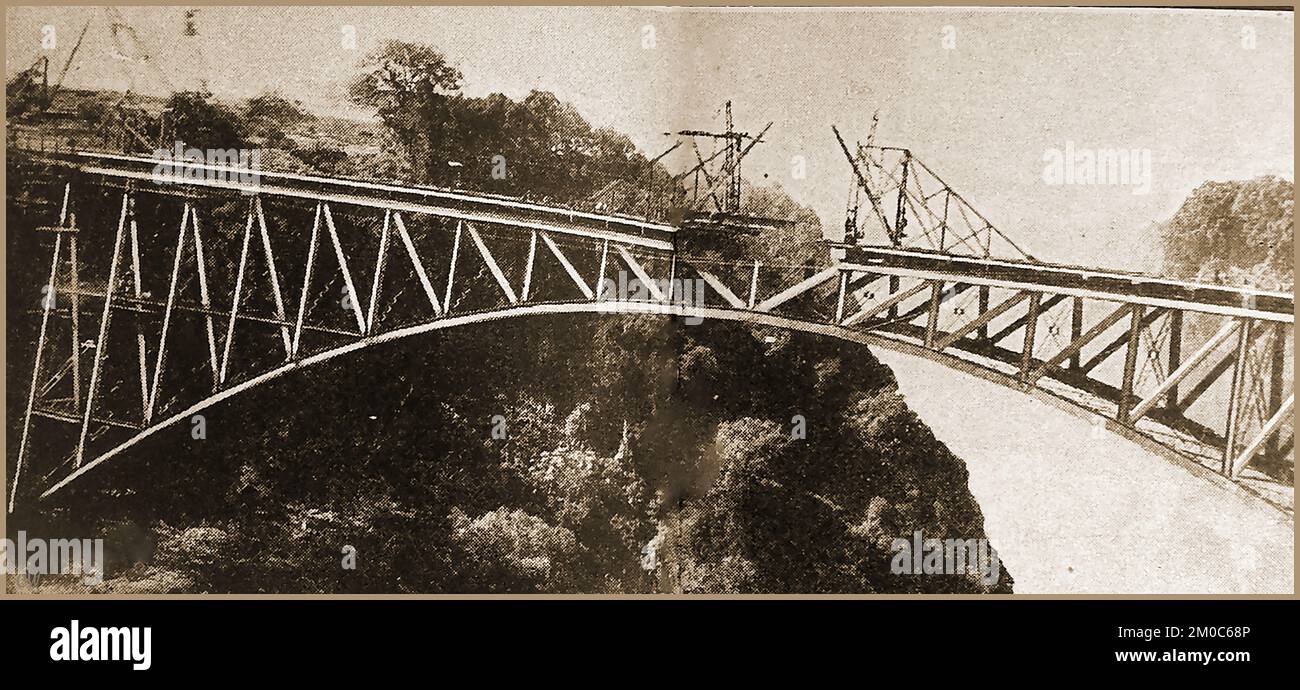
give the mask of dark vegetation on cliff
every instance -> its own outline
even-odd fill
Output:
[[[69,493],[47,513],[22,519],[32,532],[106,535],[110,591],[547,592],[1010,592],[1011,575],[985,585],[977,573],[917,577],[890,573],[891,542],[920,530],[929,538],[983,539],[983,517],[967,487],[967,470],[905,405],[888,370],[864,348],[818,337],[716,322],[693,325],[662,318],[580,315],[501,322],[445,331],[369,349],[249,391],[206,412],[207,439],[193,440],[184,425],[159,434]],[[171,98],[178,138],[197,148],[263,146],[269,167],[463,186],[582,204],[614,180],[623,180],[634,198],[668,177],[619,133],[595,129],[552,94],[536,92],[520,102],[497,95],[476,99],[458,94],[459,73],[428,48],[391,44],[368,60],[365,74],[392,82],[375,91],[359,76],[352,97],[376,108],[383,126],[364,134],[318,117],[271,93],[235,107],[196,93]],[[31,227],[47,220],[13,200],[22,196],[11,173],[9,256],[9,458],[15,453],[44,260],[15,262],[14,257],[47,257]],[[798,265],[810,263],[821,231],[815,216],[774,188],[748,189],[749,202],[792,221],[778,236],[747,238],[745,252]],[[494,155],[505,155],[511,173],[502,180],[488,175]],[[346,568],[344,546],[354,547],[356,568]],[[717,254],[722,261],[741,248],[723,246]]]
[[[379,348],[264,387],[207,415],[208,439],[193,441],[184,426],[165,434],[66,499],[67,521],[91,514],[117,540],[108,588],[130,588],[140,580],[208,591],[797,592],[1008,591],[1010,576],[990,589],[972,575],[909,576],[890,573],[891,541],[899,536],[983,537],[981,512],[967,490],[965,465],[932,436],[897,393],[892,374],[865,349],[815,337],[721,323],[690,325],[657,319],[587,315],[506,322],[451,331]],[[341,568],[343,545],[357,548],[357,569]],[[493,439],[494,416],[505,419],[506,439]],[[806,419],[806,439],[792,434],[794,415]],[[121,559],[134,538],[142,564]]]

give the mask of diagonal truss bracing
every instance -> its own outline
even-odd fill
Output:
[[[415,204],[404,194],[388,205],[376,190],[360,205],[333,193],[310,199],[302,186],[287,195],[264,189],[242,199],[234,216],[199,210],[199,198],[128,186],[111,215],[85,207],[79,229],[67,202],[52,233],[51,285],[70,285],[70,297],[93,301],[100,310],[87,379],[50,351],[52,336],[75,329],[75,313],[43,308],[15,475],[9,505],[55,489],[104,457],[112,457],[183,410],[200,409],[269,376],[439,323],[532,309],[644,313],[728,313],[732,319],[793,324],[816,334],[853,334],[887,346],[907,346],[962,367],[996,371],[1024,390],[1076,391],[1079,405],[1137,435],[1151,435],[1156,425],[1218,449],[1224,474],[1236,478],[1256,460],[1287,449],[1292,396],[1279,364],[1290,358],[1291,295],[1190,284],[1090,269],[882,248],[857,248],[839,262],[791,267],[747,259],[728,270],[635,236],[632,224],[605,230],[598,219],[577,217],[566,227],[562,210],[547,209],[472,218]],[[160,389],[171,366],[169,350],[183,345],[169,333],[179,318],[203,322],[202,337],[190,341],[208,397],[165,405]],[[71,240],[88,231],[114,238],[107,251],[83,257],[109,276],[102,291],[83,289],[70,273]],[[143,202],[180,221],[175,241],[141,245],[135,207]],[[101,390],[105,367],[127,366],[140,380],[140,399],[128,412]],[[331,326],[309,307],[330,279],[343,282],[347,327]],[[72,430],[67,459],[31,457],[32,425]],[[622,265],[647,289],[641,298],[605,292],[607,273]],[[165,266],[166,293],[152,298],[141,281],[142,265]],[[54,383],[71,377],[75,408],[58,409]],[[354,271],[370,268],[367,300],[362,300]],[[320,252],[332,255],[337,275],[315,268]],[[408,291],[416,300],[396,318],[392,306]],[[335,223],[343,208],[372,224]],[[309,208],[313,217],[309,229],[288,220]],[[198,283],[198,300],[183,297],[181,285]],[[119,327],[132,329],[129,338],[110,337]],[[923,214],[922,199],[903,199]],[[218,267],[219,257],[229,257],[229,270]],[[709,290],[688,287],[694,279]],[[122,312],[138,318],[114,320]]]

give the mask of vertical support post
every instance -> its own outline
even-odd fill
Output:
[[[1242,319],[1240,323],[1237,346],[1232,375],[1225,434],[1225,445],[1221,473],[1231,479],[1233,478],[1233,464],[1240,427],[1241,394],[1245,385],[1247,360],[1253,322],[1248,319]]]
[[[1170,312],[1169,329],[1168,360],[1168,373],[1174,373],[1182,363],[1181,351],[1183,324],[1183,312],[1176,309]],[[1169,390],[1166,400],[1165,407],[1172,410],[1178,410],[1178,385],[1174,384]]]
[[[602,248],[598,274],[593,291],[593,299],[597,301],[601,300],[604,284],[605,272],[607,263],[608,245],[608,240],[603,240]]]
[[[943,300],[944,280],[936,280],[931,283],[931,293],[929,303],[929,307],[924,344],[928,348],[933,348],[938,324],[938,319],[941,305]]]
[[[952,195],[952,190],[945,187],[945,197],[943,213],[940,229],[940,238],[939,247],[940,251],[945,251],[947,222],[948,224],[949,205]],[[986,339],[987,335],[986,331],[981,333],[981,338]]]
[[[322,206],[327,229],[334,249],[337,261],[344,279],[345,287],[358,330],[358,335],[366,335],[366,322],[361,310],[359,296],[356,290],[333,218],[329,205],[325,202]]]
[[[671,257],[670,262],[670,269],[669,282],[667,294],[667,299],[670,304],[675,300],[676,287],[676,264],[677,262],[676,253],[674,252]]]
[[[1032,366],[1037,324],[1039,317],[1041,294],[1036,292],[1030,292],[1028,300],[1028,308],[1020,364],[1020,376],[1022,380],[1027,380]]]
[[[77,233],[70,233],[69,242],[69,274],[70,296],[71,360],[72,389],[73,409],[79,413],[81,404],[81,379],[80,302],[79,261],[78,241]],[[75,213],[70,218],[73,227],[75,227]]]
[[[111,309],[118,276],[118,268],[123,242],[126,216],[130,195],[129,190],[124,193],[118,226],[116,231],[108,278],[105,290],[105,299],[101,317],[81,429],[74,462],[74,467],[79,469],[82,463],[93,409],[94,400],[98,392],[100,371],[106,354],[107,337],[111,318]]]
[[[526,303],[529,298],[538,239],[537,231],[534,230],[531,234],[530,244],[528,253],[524,279],[521,291],[520,301]]]
[[[219,387],[219,365],[217,357],[214,323],[212,315],[210,295],[208,288],[206,276],[206,258],[204,252],[199,223],[197,208],[193,208],[191,212],[191,225],[194,237],[196,261],[200,294],[200,301],[204,311],[205,330],[208,343],[210,358],[210,366],[214,393]]]
[[[1269,401],[1268,414],[1276,413],[1284,405],[1283,397],[1285,382],[1284,376],[1285,360],[1285,347],[1287,340],[1288,323],[1277,323],[1274,327],[1273,340],[1271,344],[1269,372]],[[1274,434],[1269,436],[1264,447],[1264,456],[1270,465],[1283,463],[1286,459],[1280,456],[1279,451],[1280,447],[1279,443],[1281,434]]]
[[[56,233],[47,290],[42,300],[42,315],[34,361],[29,395],[25,410],[23,425],[14,476],[12,480],[8,505],[8,513],[13,513],[21,475],[25,465],[29,438],[31,421],[46,340],[50,313],[54,306],[57,298],[54,288],[57,275],[57,269],[61,254],[62,233]]]
[[[138,224],[135,214],[134,197],[130,201],[129,220],[133,285],[133,294],[136,299],[141,299],[143,295],[140,254],[138,235]],[[149,392],[147,353],[145,334],[139,318],[134,318],[137,343],[142,411],[142,419],[148,415]]]
[[[385,208],[382,230],[376,259],[369,305],[366,316],[365,327],[365,333],[369,334],[373,329],[374,321],[386,259],[392,211]]]
[[[290,358],[292,353],[290,332],[287,324],[283,323],[287,317],[272,248],[260,196],[254,196],[254,202],[257,213],[260,236],[269,272],[276,311],[276,318],[282,322],[280,329],[284,348],[286,361]]]
[[[144,422],[148,425],[157,406],[161,376],[165,364],[167,336],[174,304],[180,265],[184,251],[187,226],[190,212],[190,205],[188,201],[184,205],[181,224],[177,242],[169,284],[168,296],[165,305],[151,390],[149,406],[147,410]]]
[[[908,176],[911,157],[911,150],[904,150],[901,165],[901,177],[898,188],[896,215],[893,232],[891,236],[892,243],[896,246],[901,246],[907,224],[906,213]]]
[[[983,285],[978,287],[978,316],[982,316],[989,310],[990,290],[989,286]],[[986,323],[979,328],[978,337],[981,340],[988,340],[988,324]]]
[[[839,275],[836,310],[835,315],[835,325],[842,323],[844,316],[844,311],[849,275],[848,271],[841,270]]]
[[[753,264],[748,300],[748,309],[752,310],[754,308],[756,300],[756,294],[760,262],[756,260]]]
[[[889,294],[891,297],[898,292],[900,285],[900,278],[895,275],[890,275],[888,279],[888,286]],[[892,305],[888,311],[889,319],[896,319],[898,316],[898,310],[897,305]]]
[[[322,204],[318,203],[316,209],[315,217],[310,237],[305,269],[303,286],[300,295],[300,304],[295,324],[292,345],[292,353],[291,357],[296,358],[299,353],[302,329],[305,317],[305,313],[311,280],[314,259],[317,248],[321,215]]]
[[[458,221],[454,236],[445,297],[443,302],[444,306],[444,314],[450,315],[453,306],[451,299],[455,271],[457,262],[462,228],[462,223]]]
[[[1078,342],[1082,335],[1082,329],[1084,313],[1084,302],[1083,297],[1072,297],[1071,336],[1070,343]],[[1068,368],[1077,370],[1080,366],[1080,351],[1076,350],[1068,359]]]
[[[72,399],[74,414],[80,413],[81,388],[80,365],[81,360],[80,349],[80,293],[78,240],[76,231],[69,234],[69,267],[71,346]],[[70,183],[65,183],[64,197],[59,219],[59,226],[76,228],[76,213],[69,213]],[[56,289],[52,280],[49,287],[52,292]]]
[[[249,210],[238,263],[236,279],[230,315],[222,354],[219,377],[219,384],[223,385],[226,379],[232,344],[242,296],[242,287],[250,244],[254,212],[253,203],[250,202]]]
[[[1118,405],[1117,418],[1119,422],[1126,424],[1130,423],[1131,412],[1134,404],[1134,388],[1137,362],[1141,341],[1142,321],[1145,311],[1145,305],[1134,304],[1131,310],[1131,321],[1125,353],[1123,376]]]

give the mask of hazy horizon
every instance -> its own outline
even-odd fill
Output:
[[[43,25],[56,26],[60,45],[50,53],[53,73],[61,67],[87,18],[96,17],[64,84],[76,88],[115,88],[155,94],[207,84],[219,99],[241,99],[273,90],[321,114],[363,116],[340,89],[365,54],[387,38],[429,43],[465,74],[463,92],[474,97],[499,92],[518,100],[537,88],[572,103],[594,125],[623,132],[651,157],[672,144],[666,130],[719,127],[722,102],[733,100],[738,129],[755,132],[774,120],[770,133],[745,161],[744,176],[757,185],[778,183],[798,202],[814,209],[830,229],[843,225],[850,171],[829,129],[833,123],[850,138],[865,139],[875,110],[881,112],[876,142],[909,147],[999,227],[1044,259],[1151,269],[1150,242],[1132,242],[1134,235],[1169,217],[1194,188],[1209,180],[1241,180],[1271,173],[1293,181],[1293,21],[1290,12],[1102,9],[724,9],[461,7],[198,7],[198,36],[183,39],[184,7],[120,8],[155,63],[116,59],[103,7],[7,8],[6,74],[12,75],[38,58]],[[1151,193],[1142,195],[1125,186],[1046,185],[1042,179],[1045,151],[1070,147],[1151,150]],[[342,46],[341,26],[356,27],[356,51]],[[794,156],[806,159],[806,179],[791,176]],[[690,153],[680,150],[669,168],[683,169]],[[655,45],[644,47],[647,26],[654,27]]]

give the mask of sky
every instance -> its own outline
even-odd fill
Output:
[[[590,122],[626,133],[651,156],[673,144],[664,131],[720,127],[722,103],[732,100],[738,129],[754,132],[773,121],[768,137],[745,159],[745,177],[760,184],[779,184],[797,201],[814,209],[829,227],[843,226],[851,173],[829,127],[834,124],[850,138],[866,139],[874,111],[880,114],[875,143],[908,147],[1003,231],[1043,259],[1149,270],[1155,261],[1150,225],[1168,218],[1195,187],[1208,180],[1239,180],[1269,173],[1294,180],[1294,27],[1291,13],[1204,10],[1086,9],[721,9],[457,7],[201,7],[195,18],[198,36],[183,38],[184,9],[172,7],[121,8],[152,60],[142,63],[129,43],[114,47],[103,8],[44,7],[7,9],[6,70],[11,75],[42,55],[42,27],[54,26],[59,41],[47,54],[61,67],[87,18],[95,19],[64,83],[74,87],[132,88],[146,93],[193,87],[204,80],[218,97],[243,98],[274,90],[322,113],[369,116],[347,104],[342,88],[366,52],[389,38],[426,43],[440,50],[462,71],[467,95],[500,92],[519,99],[533,89],[549,90],[574,105]],[[1133,186],[1046,184],[1046,156],[1067,148],[1148,150],[1152,159],[1150,193],[1135,195]],[[356,49],[344,45],[344,25],[355,27]],[[669,167],[686,166],[689,153],[679,150]],[[804,178],[793,175],[797,156],[806,162]]]

